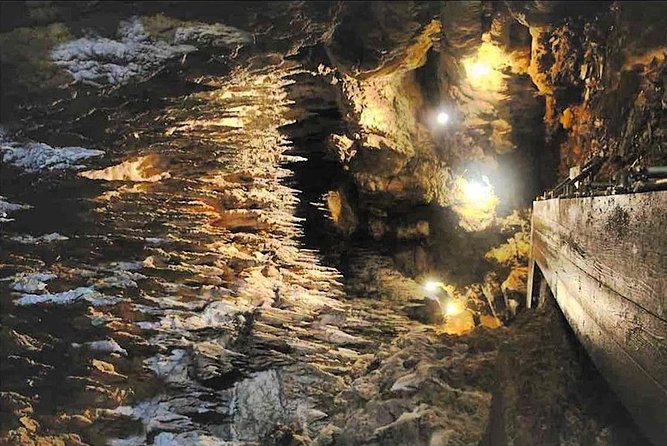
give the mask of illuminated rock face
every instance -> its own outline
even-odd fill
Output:
[[[595,154],[607,157],[640,158],[643,165],[662,165],[667,158],[664,148],[666,141],[664,110],[665,105],[664,86],[666,65],[667,39],[664,32],[666,24],[664,5],[653,3],[639,5],[626,2],[568,5],[564,2],[538,2],[537,8],[527,5],[512,7],[512,14],[529,27],[532,38],[532,54],[528,73],[546,99],[545,122],[548,148],[560,157],[560,177],[566,176],[570,166],[581,164]],[[571,7],[571,14],[560,20]]]
[[[642,150],[655,161],[664,143],[664,61],[660,44],[648,44],[659,28],[655,23],[640,32],[630,26],[633,9],[568,9],[567,3],[505,2],[268,3],[247,5],[87,3],[71,18],[63,5],[32,1],[20,25],[0,34],[3,73],[2,106],[11,141],[3,141],[3,160],[18,179],[0,198],[0,219],[8,248],[0,250],[1,264],[11,269],[0,283],[13,311],[0,335],[11,354],[1,366],[19,372],[1,383],[0,402],[10,415],[8,442],[20,444],[116,440],[113,444],[222,444],[228,440],[271,444],[478,444],[490,419],[497,345],[515,332],[512,323],[525,291],[528,215],[520,211],[541,188],[555,181],[560,153],[566,165],[582,159],[595,144],[610,143],[619,154]],[[424,301],[420,277],[426,273],[445,284],[454,301],[433,303],[431,325],[408,318],[406,307]],[[591,18],[597,13],[616,24],[610,58],[603,58],[604,26]],[[535,335],[542,333],[539,324],[524,339],[536,358]],[[582,423],[595,436],[604,429],[583,416]],[[13,141],[44,141],[28,152]],[[303,209],[310,206],[322,214],[313,222]],[[566,442],[578,439],[581,426],[566,433]],[[543,419],[525,435],[540,434]],[[325,232],[332,241],[322,246],[317,238]],[[63,410],[54,416],[48,397]],[[541,373],[522,373],[539,381]]]
[[[415,6],[361,6],[369,26],[363,29],[354,28],[356,8],[344,9],[338,17],[341,23],[326,44],[330,59],[327,74],[340,91],[340,106],[347,124],[344,146],[335,146],[362,196],[360,206],[371,210],[366,228],[381,239],[398,203],[404,204],[402,213],[420,212],[420,205],[429,204],[443,212],[454,211],[455,216],[442,228],[434,217],[428,217],[434,232],[451,241],[458,225],[467,232],[498,232],[501,217],[530,204],[530,200],[565,176],[569,168],[595,154],[632,159],[639,157],[645,165],[661,165],[667,159],[664,148],[667,136],[664,131],[665,15],[658,3],[646,8],[630,4],[546,2],[515,2],[508,5],[477,2],[447,2],[441,10]],[[468,200],[461,185],[487,175],[493,187],[488,206]],[[447,244],[431,237],[430,265],[438,265],[434,251],[447,250]],[[389,12],[404,19],[389,23],[377,19]],[[468,253],[465,257],[476,262],[485,253]],[[448,117],[444,126],[437,119],[445,110]]]
[[[340,163],[358,192],[353,207],[357,219],[356,232],[369,234],[374,239],[391,243],[397,265],[406,273],[414,275],[448,272],[448,280],[463,289],[481,283],[490,271],[502,269],[496,283],[498,291],[513,269],[483,260],[487,251],[514,235],[502,228],[506,216],[516,209],[527,206],[538,188],[534,180],[540,156],[535,154],[543,144],[542,122],[543,106],[527,73],[530,51],[529,29],[514,20],[503,7],[471,2],[450,2],[445,5],[407,4],[379,4],[345,5],[337,15],[338,25],[324,42],[327,58],[317,69],[337,93],[337,102],[345,125],[343,133],[331,135],[330,152]],[[492,12],[497,15],[490,28],[481,17]],[[369,26],[357,28],[358,18],[362,13]],[[417,230],[418,223],[428,224],[429,231],[425,234]],[[402,19],[387,21],[388,15]],[[405,238],[405,234],[422,234]]]

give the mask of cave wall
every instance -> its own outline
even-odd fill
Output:
[[[520,295],[525,285],[526,235],[527,227],[525,209],[541,184],[534,180],[540,156],[534,149],[542,146],[544,136],[541,123],[545,103],[527,73],[531,45],[528,29],[514,20],[505,7],[483,2],[418,3],[414,2],[378,2],[342,5],[335,30],[324,42],[328,58],[317,70],[334,86],[345,125],[343,134],[330,135],[330,152],[338,159],[354,186],[354,194],[346,196],[337,191],[331,212],[335,218],[343,208],[357,217],[333,220],[355,221],[355,229],[382,243],[405,274],[415,277],[435,277],[453,285],[473,306],[488,308],[488,298],[506,307],[508,294]],[[470,64],[485,56],[488,50],[494,58],[494,82],[488,89],[466,76]],[[481,206],[466,196],[466,183],[483,179],[493,184],[489,199]],[[451,121],[443,127],[436,122],[437,113],[445,111]],[[512,250],[512,255],[494,255],[493,250]],[[350,236],[349,226],[340,225],[341,235]]]
[[[177,3],[124,2],[111,7],[101,2],[78,2],[76,7],[60,2],[25,2],[3,7],[0,53],[3,70],[2,115],[7,130],[23,119],[55,112],[68,113],[94,106],[107,89],[82,89],[76,98],[66,86],[72,77],[48,58],[52,49],[62,43],[91,33],[114,39],[119,19],[132,14],[144,16],[152,40],[170,41],[169,30],[180,23],[222,21],[249,31],[255,47],[279,50],[303,63],[305,68],[330,87],[312,89],[300,80],[304,95],[324,95],[325,110],[335,106],[342,122],[321,144],[340,169],[341,184],[321,196],[342,238],[368,237],[382,244],[405,273],[414,277],[432,275],[454,283],[464,292],[471,289],[512,289],[519,294],[523,287],[527,211],[533,198],[565,176],[569,168],[595,154],[653,165],[665,163],[665,16],[663,3],[601,2],[401,2],[290,2],[212,5],[193,1],[184,9]],[[484,207],[466,197],[466,184],[472,180],[483,181],[493,186]],[[487,85],[474,78],[474,63],[479,59],[491,62],[493,78]],[[223,54],[201,53],[228,71],[238,50],[230,45]],[[445,110],[451,120],[445,127],[436,124],[436,114]]]
[[[566,2],[535,2],[531,5],[520,2],[509,2],[511,13],[519,21],[529,27],[532,38],[532,54],[529,74],[546,99],[546,109],[544,119],[547,146],[553,147],[559,154],[559,176],[566,177],[569,168],[597,155],[611,159],[619,156],[626,164],[638,160],[641,165],[659,165],[665,163],[665,78],[666,74],[665,53],[667,49],[667,6],[661,2],[581,2],[577,5],[571,5]]]
[[[519,283],[524,279],[522,259],[507,268],[494,260],[493,249],[510,244],[527,225],[509,217],[525,216],[532,200],[567,175],[570,167],[586,162],[593,154],[629,163],[637,159],[646,166],[665,162],[665,5],[660,3],[604,2],[446,2],[442,3],[382,2],[369,4],[343,4],[335,31],[324,40],[330,64],[319,69],[339,90],[338,102],[347,126],[345,134],[331,136],[331,148],[358,189],[352,208],[361,215],[359,229],[368,231],[375,239],[392,242],[397,263],[410,275],[435,274],[449,278],[462,287]],[[489,178],[496,201],[484,210],[471,205],[464,200],[465,181],[482,176]],[[470,70],[476,60],[491,61],[494,78],[483,85]],[[452,120],[445,128],[434,125],[434,114],[445,109]]]

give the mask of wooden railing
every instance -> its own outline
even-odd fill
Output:
[[[597,366],[619,396],[644,432],[656,445],[667,444],[667,190],[593,196],[576,196],[587,192],[582,185],[575,191],[567,189],[572,182],[580,181],[595,168],[591,167],[552,191],[555,198],[537,200],[533,205],[531,237],[532,241],[527,306],[534,306],[550,290],[573,329]]]

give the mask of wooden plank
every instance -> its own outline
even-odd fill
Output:
[[[535,293],[535,272],[536,274],[535,268],[536,268],[534,259],[532,257],[529,259],[528,272],[527,285],[527,289],[526,308],[531,308]]]
[[[532,260],[539,268],[571,325],[597,365],[648,436],[657,444],[667,439],[667,318],[665,298],[667,287],[667,191],[638,194],[572,199],[557,199],[534,202],[532,238]]]
[[[580,270],[564,256],[557,260],[553,260],[549,270],[556,281],[557,290],[553,293],[563,293],[576,299],[579,305],[596,324],[609,332],[608,342],[612,341],[621,346],[634,361],[657,383],[664,395],[667,409],[667,336],[667,323],[653,316],[608,288],[600,285],[597,281]],[[552,250],[538,242],[535,247],[537,259],[547,258],[556,259]]]
[[[587,260],[581,258],[579,253],[560,243],[557,232],[547,232],[550,228],[536,227],[533,249],[535,257],[549,259],[548,269],[570,287],[569,294],[578,296],[580,304],[589,315],[602,327],[613,327],[612,334],[619,344],[624,345],[629,354],[643,367],[650,372],[663,387],[667,388],[667,323],[616,292],[587,273],[587,269],[579,267]]]
[[[577,296],[570,293],[568,285],[557,277],[555,273],[543,270],[546,279],[551,285],[558,303],[570,324],[596,365],[619,396],[637,423],[650,440],[657,445],[662,445],[667,437],[667,396],[657,383],[628,355],[623,346],[612,340],[610,328],[613,332],[613,327],[602,327],[583,309]],[[542,261],[536,260],[541,267]]]
[[[533,221],[536,226],[557,228],[564,247],[579,253],[577,257],[578,266],[586,270],[588,274],[662,319],[667,321],[667,281],[664,277],[667,273],[667,191],[571,199],[556,199],[533,202]]]
[[[528,272],[527,285],[526,308],[532,308],[535,292],[535,288],[537,284],[535,279],[536,269],[535,261],[532,255],[529,258]],[[533,247],[534,229],[531,219],[530,247]]]

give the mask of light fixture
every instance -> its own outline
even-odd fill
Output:
[[[479,80],[481,77],[490,75],[494,69],[490,64],[478,61],[470,64],[467,68],[467,72],[468,76],[474,80]]]
[[[463,303],[457,300],[451,300],[446,304],[445,309],[445,315],[448,316],[455,316],[462,313],[464,309]]]
[[[494,189],[485,175],[480,178],[467,178],[463,176],[459,176],[455,179],[454,194],[455,201],[453,205],[453,209],[460,218],[459,224],[468,231],[479,231],[485,229],[494,221],[496,209],[499,203],[499,197],[494,193]]]
[[[490,184],[487,177],[483,175],[482,179],[484,183],[476,180],[470,180],[465,183],[464,190],[465,196],[468,202],[472,204],[478,204],[482,205],[493,197],[493,189]]]
[[[444,286],[441,282],[436,281],[432,280],[428,280],[423,284],[423,288],[425,292],[430,293],[435,293],[438,289],[439,287]]]
[[[444,126],[445,125],[450,121],[450,116],[447,112],[443,111],[440,111],[437,115],[436,117],[437,123]]]
[[[511,63],[510,59],[501,48],[489,42],[484,42],[477,48],[477,53],[463,59],[462,62],[468,80],[471,86],[476,89],[490,91],[497,91],[503,88],[504,82],[504,76],[501,70]]]

